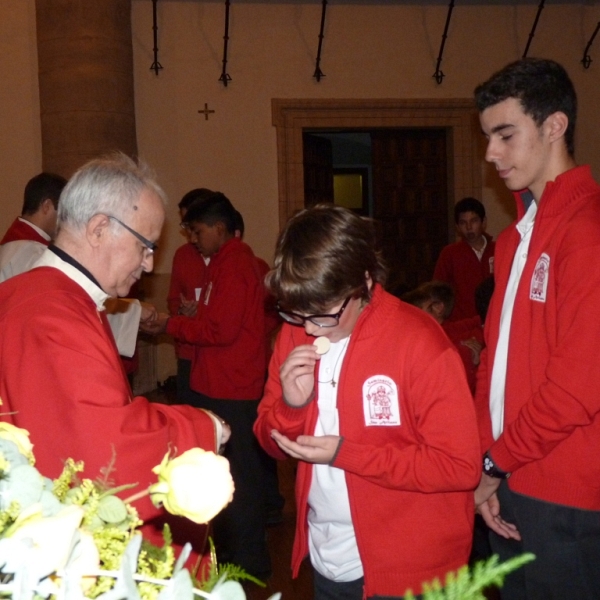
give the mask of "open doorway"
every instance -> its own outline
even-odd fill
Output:
[[[371,155],[377,154],[379,158],[371,163],[372,215],[379,223],[384,254],[393,259],[389,287],[411,287],[431,276],[440,246],[455,238],[451,207],[463,196],[481,197],[482,187],[481,135],[476,112],[471,99],[348,100],[320,99],[273,99],[273,123],[277,129],[279,184],[279,215],[281,227],[295,211],[305,206],[305,182],[304,135],[327,132],[369,133],[371,140]],[[394,189],[398,168],[391,159],[399,153],[401,145],[418,155],[425,144],[427,153],[433,156],[433,163],[409,168],[404,175],[425,181],[440,177],[439,168],[445,168],[445,190],[425,194],[415,188],[399,195]],[[394,139],[394,130],[405,130],[410,139],[410,130],[427,130],[439,139],[418,142],[408,139],[401,143]],[[387,217],[401,205],[407,205],[412,214],[401,220]],[[426,246],[419,240],[436,239],[435,245]],[[404,248],[398,248],[398,240],[405,240]],[[384,189],[377,190],[378,180]],[[376,197],[383,198],[381,202],[374,201]],[[314,196],[309,203],[318,199]]]
[[[431,279],[437,258],[441,250],[449,241],[448,221],[447,148],[448,131],[444,128],[385,128],[366,131],[348,130],[337,131],[307,130],[303,131],[304,183],[305,207],[321,202],[332,202],[373,218],[377,227],[380,247],[388,269],[388,289],[399,292],[408,291],[423,282]]]

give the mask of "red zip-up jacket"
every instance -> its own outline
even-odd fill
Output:
[[[363,310],[353,330],[341,369],[337,397],[340,431],[343,440],[332,465],[344,470],[356,540],[364,571],[364,595],[403,596],[408,588],[421,594],[421,584],[458,568],[467,562],[471,546],[474,509],[473,491],[480,479],[481,457],[473,402],[458,354],[437,323],[423,311],[400,301],[376,286],[372,298]],[[318,414],[318,396],[304,407],[296,408],[284,404],[278,369],[295,346],[312,343],[315,338],[307,335],[303,328],[284,324],[278,336],[264,396],[260,404],[254,431],[264,449],[278,460],[286,457],[270,436],[274,428],[294,440],[301,434],[313,435]],[[292,561],[294,577],[308,551],[307,499],[311,484],[312,464],[299,461],[296,485],[297,519]],[[384,392],[397,388],[399,424],[366,422],[370,414],[372,392],[381,387]]]
[[[483,450],[489,449],[494,460],[501,469],[512,474],[507,484],[516,492],[542,500],[583,509],[600,510],[600,396],[600,328],[597,324],[600,306],[600,186],[592,179],[589,166],[572,168],[547,184],[539,203],[525,266],[517,290],[510,331],[505,399],[504,431],[497,441],[493,441],[489,408],[489,389],[498,337],[501,311],[513,259],[520,237],[514,223],[498,237],[495,257],[495,288],[485,325],[486,345],[479,368],[476,399]],[[516,194],[519,220],[526,210],[520,192]]]

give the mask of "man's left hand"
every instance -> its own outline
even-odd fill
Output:
[[[271,436],[282,450],[292,457],[306,462],[320,464],[329,464],[335,455],[342,438],[339,436],[328,435],[324,436],[316,436],[302,435],[297,438],[295,442],[290,439],[276,430],[272,430]]]

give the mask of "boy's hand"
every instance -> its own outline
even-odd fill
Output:
[[[327,435],[325,436],[316,436],[302,435],[297,438],[295,442],[290,439],[276,430],[272,430],[271,436],[282,450],[292,457],[306,462],[320,464],[329,464],[333,459],[342,440],[340,436]]]

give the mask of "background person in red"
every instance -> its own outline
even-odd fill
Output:
[[[199,311],[196,317],[162,315],[146,329],[152,333],[166,332],[177,339],[195,345],[190,380],[193,405],[213,411],[231,426],[232,434],[224,453],[229,460],[236,489],[233,500],[214,520],[214,535],[218,558],[223,562],[233,562],[263,580],[270,575],[271,566],[265,536],[265,472],[259,445],[251,432],[264,386],[266,365],[264,298],[264,286],[252,249],[236,235],[236,210],[224,194],[217,192],[213,196],[190,207],[184,219],[190,232],[190,238],[204,257],[210,257],[207,273],[207,282],[199,300]]]
[[[202,256],[195,244],[190,241],[189,232],[183,221],[191,205],[210,197],[214,192],[205,188],[196,188],[185,194],[178,205],[181,221],[181,230],[187,241],[177,249],[173,257],[171,277],[167,301],[170,316],[183,315],[190,317],[196,317],[198,306],[198,302],[206,283],[206,268],[210,259]],[[175,350],[177,358],[177,398],[180,403],[191,404],[189,381],[194,350],[194,345],[175,340]]]
[[[374,248],[375,235],[372,223],[339,206],[323,205],[304,210],[290,219],[277,244],[274,267],[266,281],[280,304],[280,314],[287,321],[280,330],[269,369],[269,377],[254,430],[263,448],[278,460],[291,456],[299,460],[296,483],[297,521],[292,561],[294,576],[308,554],[314,569],[315,600],[360,600],[378,597],[401,598],[409,588],[419,595],[422,583],[467,563],[471,546],[473,519],[472,490],[477,483],[480,454],[473,403],[458,355],[438,325],[428,315],[384,292],[385,270]],[[317,337],[327,337],[329,349],[320,356],[314,343]]]
[[[494,251],[495,245],[491,237],[485,232],[486,224],[485,208],[481,202],[475,198],[467,197],[458,202],[454,208],[454,214],[457,231],[462,239],[443,248],[437,261],[432,280],[443,281],[452,285],[455,293],[455,304],[448,320],[454,321],[477,316],[477,311],[475,303],[475,292],[478,285],[493,272]]]

